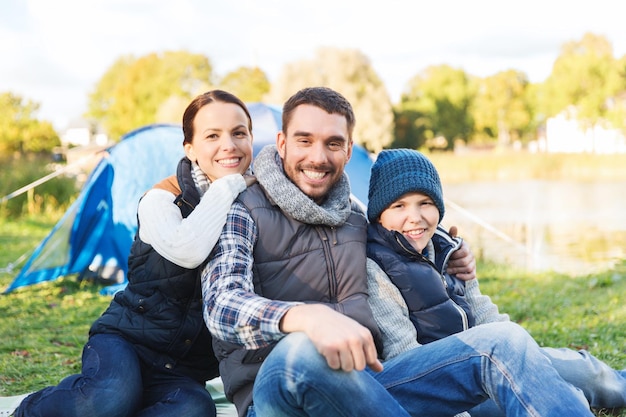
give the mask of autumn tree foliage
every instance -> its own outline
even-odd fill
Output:
[[[60,139],[50,122],[38,119],[37,115],[39,104],[12,93],[0,93],[0,158],[31,153],[50,153],[52,149],[60,144]]]
[[[96,120],[114,141],[130,131],[148,124],[176,120],[180,121],[184,108],[192,98],[214,86],[214,77],[212,65],[206,56],[182,51],[175,52],[153,53],[138,58],[131,56],[122,56],[105,73],[89,96],[89,108],[86,114],[87,119]]]

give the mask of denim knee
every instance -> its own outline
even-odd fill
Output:
[[[136,417],[149,416],[174,416],[197,417],[215,417],[217,413],[215,404],[209,392],[205,388],[198,389],[186,387],[177,390],[158,403],[141,411]]]
[[[325,360],[322,355],[318,352],[311,340],[303,333],[296,332],[288,335],[279,342],[268,357],[272,363],[284,362],[284,366],[291,369],[295,366],[310,367],[314,369],[326,364]]]
[[[480,338],[472,338],[475,342],[479,350],[490,352],[496,351],[500,351],[505,354],[510,355],[514,352],[523,352],[533,345],[538,348],[535,341],[525,329],[519,325],[513,322],[494,322],[475,327],[477,334]],[[462,332],[458,334],[462,338],[466,332]],[[483,336],[488,333],[488,337]]]

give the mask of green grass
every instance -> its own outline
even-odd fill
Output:
[[[63,377],[80,370],[80,355],[91,322],[98,317],[110,302],[110,298],[97,294],[102,287],[89,283],[78,283],[74,276],[56,281],[18,289],[8,294],[0,294],[0,334],[2,339],[0,353],[0,396],[15,395],[58,382]],[[50,217],[29,217],[9,222],[5,219],[0,220],[0,245],[3,249],[0,255],[0,290],[4,291],[18,272],[18,267],[12,273],[3,270],[9,265],[33,249],[49,232],[58,218],[58,214]]]
[[[574,349],[586,349],[617,369],[626,368],[626,262],[622,262],[613,269],[591,276],[572,276],[550,272],[534,273],[519,271],[499,265],[482,263],[479,270],[479,279],[481,290],[484,294],[488,294],[499,307],[501,312],[508,313],[512,320],[524,326],[542,346],[567,347]]]
[[[616,368],[626,367],[626,262],[609,271],[593,276],[572,277],[553,273],[532,273],[514,270],[506,266],[480,262],[479,277],[482,292],[491,296],[500,309],[531,332],[541,346],[584,348]],[[0,295],[0,333],[2,340],[0,347],[0,396],[15,395],[34,390],[56,383],[65,376],[79,371],[82,347],[86,340],[89,327],[108,305],[111,298],[99,295],[101,286],[91,283],[78,283],[73,276],[59,280],[19,289],[9,294]],[[34,247],[51,229],[57,219],[53,217],[30,217],[10,222],[4,218],[0,219],[0,270]],[[4,291],[17,272],[0,272],[0,290]]]

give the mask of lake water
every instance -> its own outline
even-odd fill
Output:
[[[482,182],[443,184],[446,208],[443,226],[457,225],[461,237],[467,240],[475,254],[497,261],[511,264],[532,270],[551,270],[572,274],[586,274],[607,270],[626,257],[626,181],[606,182],[588,182],[528,180],[511,182]]]

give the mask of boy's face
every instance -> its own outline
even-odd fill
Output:
[[[415,192],[411,192],[402,196],[388,207],[382,212],[379,221],[384,228],[402,233],[417,251],[421,253],[434,234],[439,220],[439,211],[431,198],[423,194]]]

